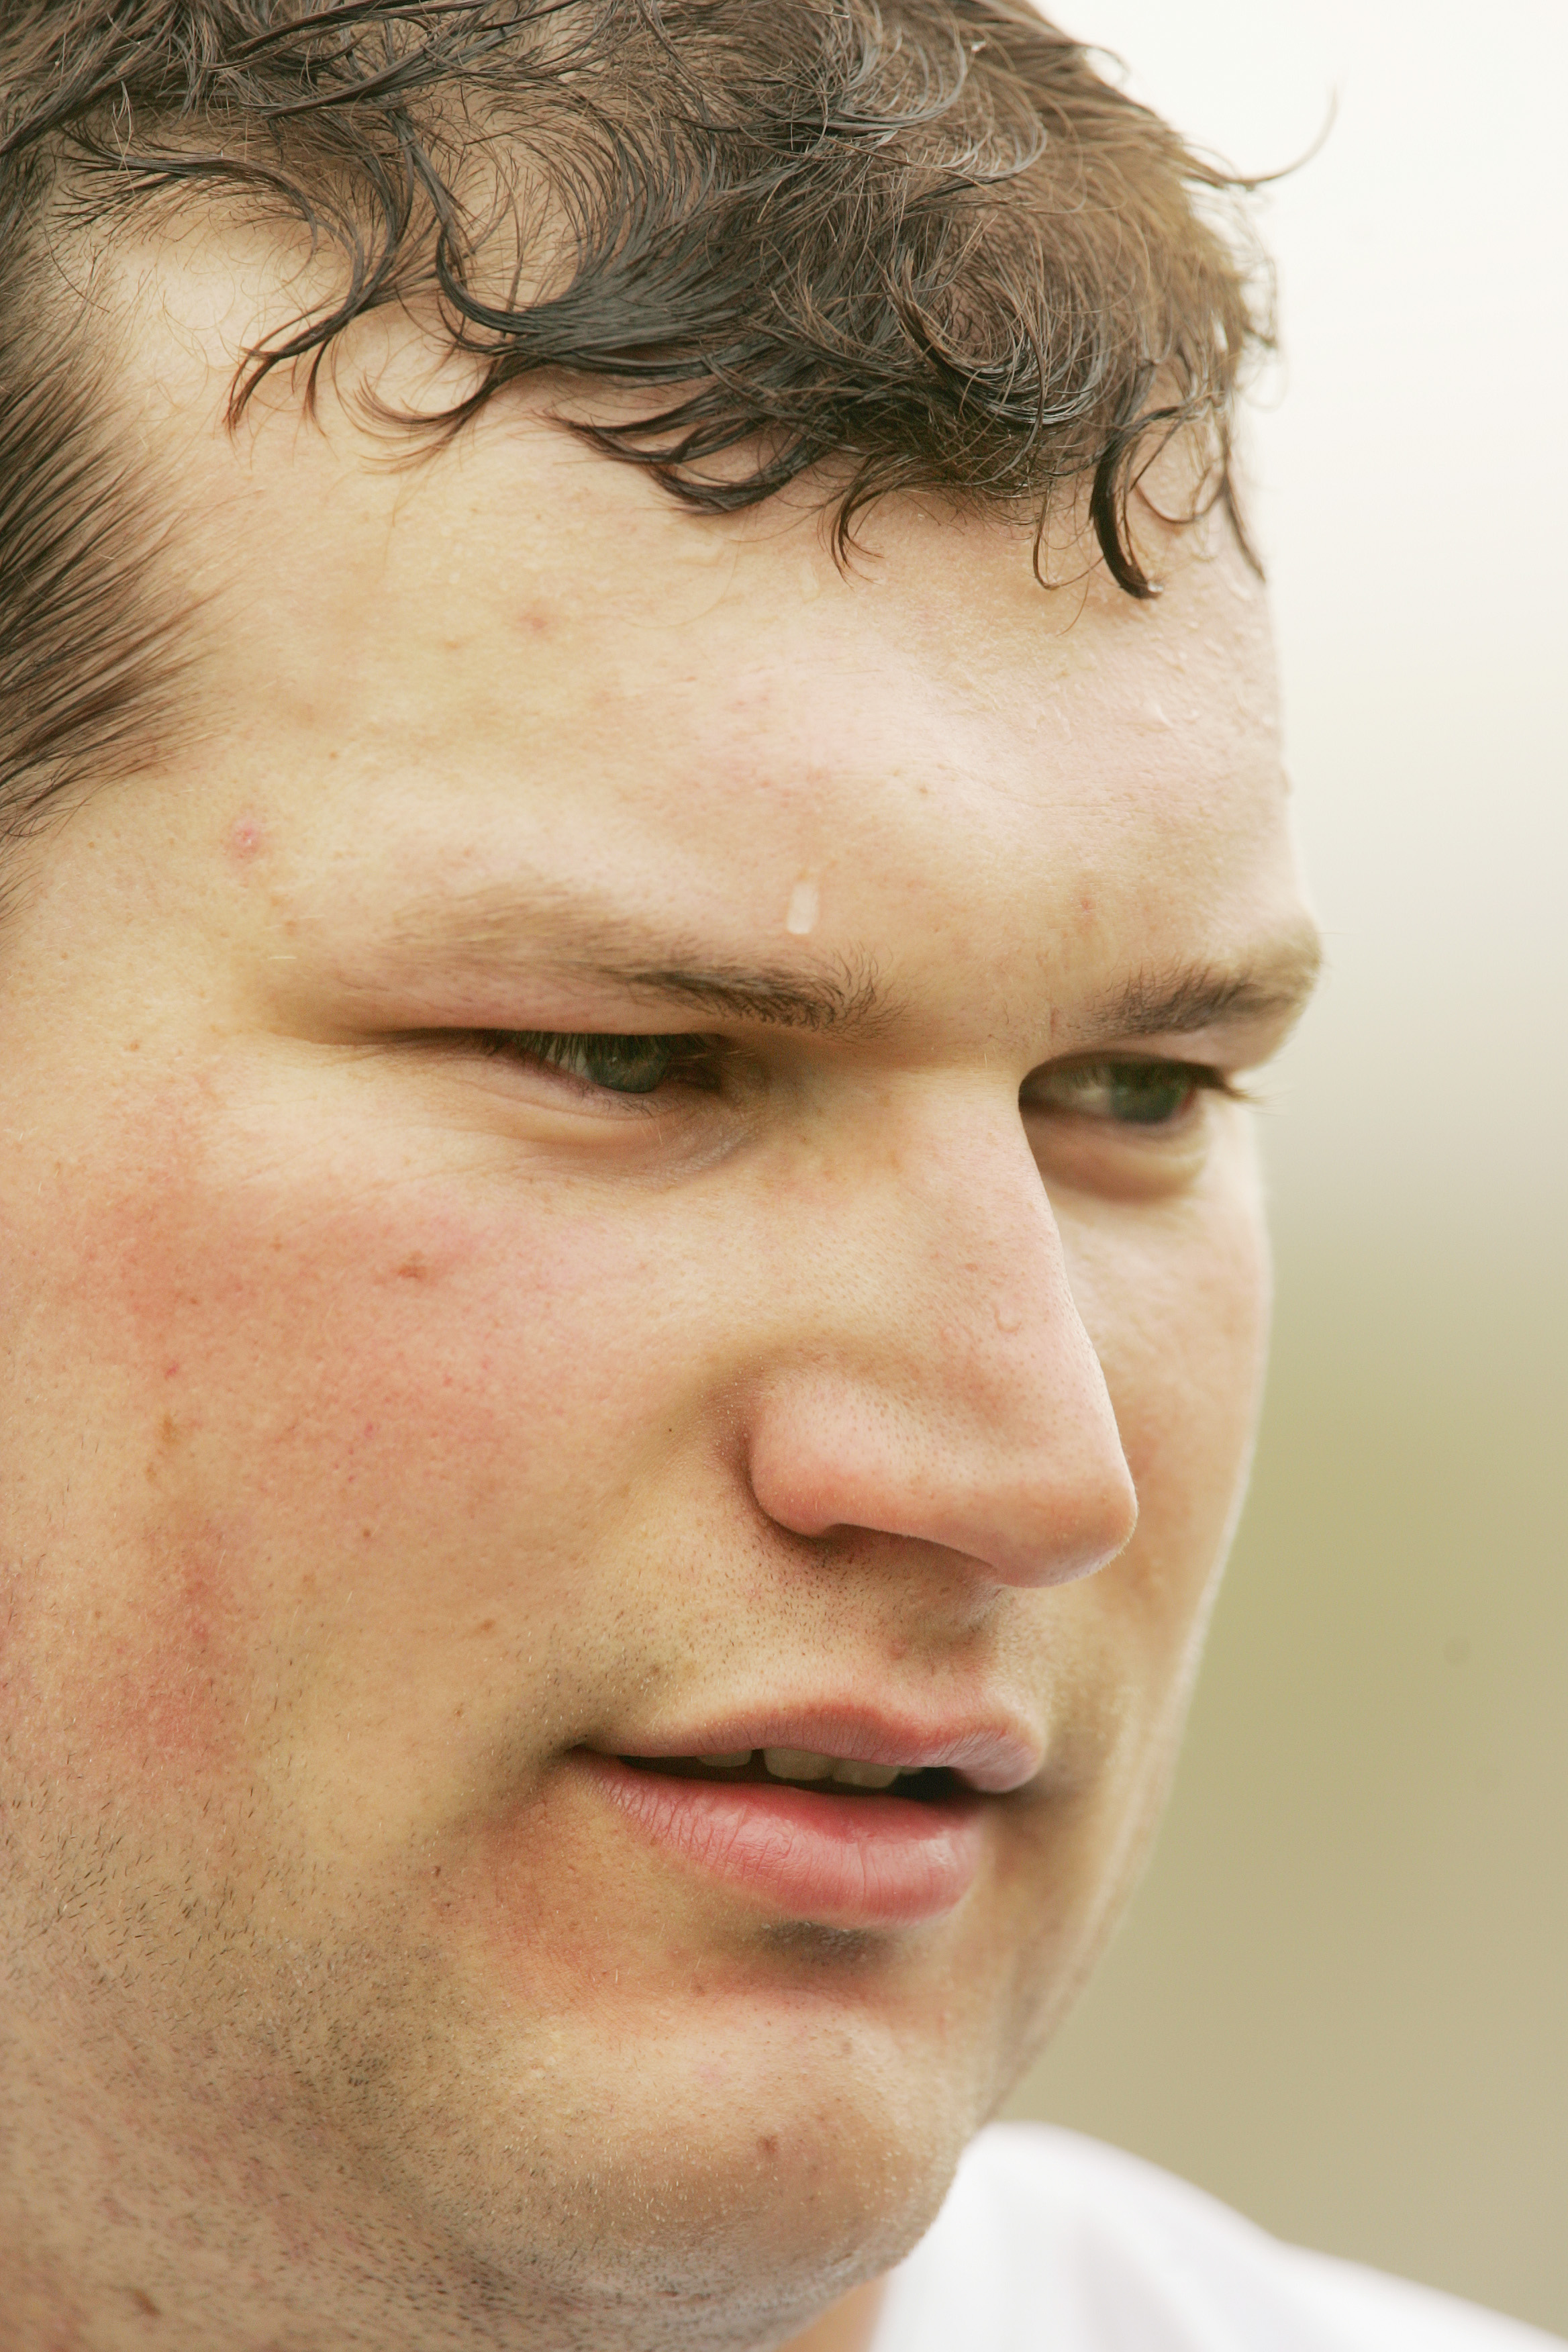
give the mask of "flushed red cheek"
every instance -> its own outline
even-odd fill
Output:
[[[407,1720],[445,1706],[472,1669],[458,1635],[486,1612],[546,1628],[555,1601],[580,1605],[583,1570],[647,1407],[641,1325],[607,1289],[606,1267],[624,1273],[626,1255],[579,1225],[462,1216],[433,1186],[365,1187],[362,1207],[336,1183],[258,1201],[256,1191],[171,1202],[155,1223],[132,1217],[120,1236],[100,1235],[90,1316],[107,1416],[129,1424],[114,1513],[146,1528],[134,1577],[146,1636],[104,1682],[100,1701],[117,1742],[145,1738],[174,1755],[217,1742],[237,1715],[252,1746],[287,1734],[289,1706],[322,1681],[373,1706],[405,1690]],[[612,1433],[615,1462],[595,1459],[595,1430]]]
[[[82,1685],[82,1705],[100,1742],[146,1773],[208,1776],[239,1762],[244,1753],[244,1727],[255,1702],[259,1627],[246,1583],[244,1549],[236,1530],[215,1517],[180,1506],[149,1526],[132,1611],[103,1612],[96,1672]]]
[[[167,1501],[153,1512],[110,1486],[68,1517],[52,1507],[46,1544],[6,1584],[0,1600],[12,1636],[5,1680],[7,1727],[47,1786],[96,1788],[107,1818],[150,1787],[170,1794],[181,1787],[212,1808],[214,1830],[225,1815],[226,1796],[248,1777],[252,1727],[267,1711],[270,1630],[250,1581],[243,1519]]]

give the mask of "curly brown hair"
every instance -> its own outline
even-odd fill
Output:
[[[1019,0],[7,0],[0,17],[0,825],[15,833],[65,786],[143,760],[178,699],[184,617],[153,585],[171,522],[114,421],[112,339],[79,291],[97,247],[156,204],[237,200],[247,217],[291,217],[340,262],[331,297],[247,357],[232,388],[231,420],[269,370],[295,364],[313,403],[321,363],[351,321],[387,303],[413,307],[475,361],[475,389],[437,420],[401,420],[410,436],[453,435],[505,384],[530,376],[573,390],[566,428],[710,512],[759,502],[806,473],[820,482],[841,561],[866,506],[893,491],[930,490],[1037,520],[1079,492],[1109,572],[1134,597],[1154,593],[1129,531],[1128,499],[1145,456],[1177,429],[1197,425],[1214,455],[1209,490],[1236,514],[1230,428],[1240,369],[1268,336],[1257,257],[1234,210],[1238,184],[1096,71],[1090,54]]]

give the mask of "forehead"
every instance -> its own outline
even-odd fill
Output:
[[[1222,951],[1275,919],[1290,887],[1269,648],[1261,592],[1226,533],[1170,538],[1159,603],[1139,606],[1105,583],[1081,549],[1057,551],[1063,585],[1041,589],[1026,532],[903,500],[877,510],[847,572],[834,566],[816,510],[774,504],[737,518],[699,517],[534,415],[490,413],[458,447],[412,471],[391,468],[341,424],[323,436],[273,416],[237,451],[215,436],[199,457],[211,478],[196,528],[230,577],[216,637],[214,704],[245,748],[232,816],[274,849],[273,885],[299,925],[439,927],[443,901],[470,931],[506,924],[509,893],[522,877],[680,911],[682,920],[746,943],[784,933],[797,884],[862,928],[924,926],[930,940],[1013,910],[1058,940],[1140,927],[1150,960]]]

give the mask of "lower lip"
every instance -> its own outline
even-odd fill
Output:
[[[579,1756],[605,1796],[648,1842],[796,1920],[845,1928],[891,1927],[932,1919],[955,1908],[974,1880],[981,1858],[984,1799],[971,1792],[929,1802],[889,1795],[837,1798],[804,1787],[681,1778],[634,1769],[613,1758],[579,1751]]]

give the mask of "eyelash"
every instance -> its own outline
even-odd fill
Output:
[[[587,1033],[524,1031],[487,1033],[486,1050],[490,1054],[534,1063],[590,1090],[630,1101],[647,1100],[673,1078],[714,1092],[718,1085],[716,1064],[723,1049],[717,1042],[698,1034]],[[1085,1096],[1098,1087],[1108,1098],[1133,1096],[1142,1081],[1146,1101],[1150,1089],[1176,1085],[1184,1096],[1168,1118],[1106,1117],[1105,1123],[1122,1130],[1171,1131],[1199,1093],[1214,1093],[1226,1099],[1247,1102],[1253,1098],[1227,1075],[1211,1066],[1158,1057],[1122,1055],[1062,1065],[1040,1074],[1037,1086],[1062,1089],[1068,1099],[1048,1103],[1021,1093],[1020,1108],[1093,1117],[1071,1102],[1073,1088]],[[628,1055],[636,1076],[647,1082],[615,1087],[603,1073],[603,1062],[618,1050]],[[602,1065],[597,1075],[591,1066],[596,1058]]]
[[[696,1034],[543,1032],[488,1032],[485,1047],[489,1054],[535,1063],[587,1088],[631,1101],[647,1098],[672,1077],[715,1091],[717,1085],[716,1063],[721,1049],[711,1040]],[[626,1049],[638,1076],[647,1077],[647,1084],[616,1087],[588,1068],[572,1068],[573,1061],[591,1064],[595,1056],[605,1057],[617,1049]]]
[[[1079,1063],[1067,1063],[1042,1073],[1035,1082],[1043,1091],[1053,1087],[1065,1092],[1068,1099],[1050,1102],[1031,1099],[1026,1090],[1021,1097],[1021,1107],[1071,1116],[1094,1116],[1070,1099],[1073,1087],[1086,1095],[1097,1087],[1112,1098],[1119,1090],[1134,1097],[1141,1082],[1146,1097],[1150,1089],[1173,1086],[1182,1090],[1184,1098],[1166,1118],[1140,1118],[1134,1111],[1121,1118],[1109,1118],[1104,1122],[1125,1133],[1143,1129],[1151,1133],[1173,1131],[1198,1097],[1209,1093],[1226,1100],[1250,1103],[1254,1098],[1231,1076],[1212,1066],[1155,1056],[1113,1055]]]

